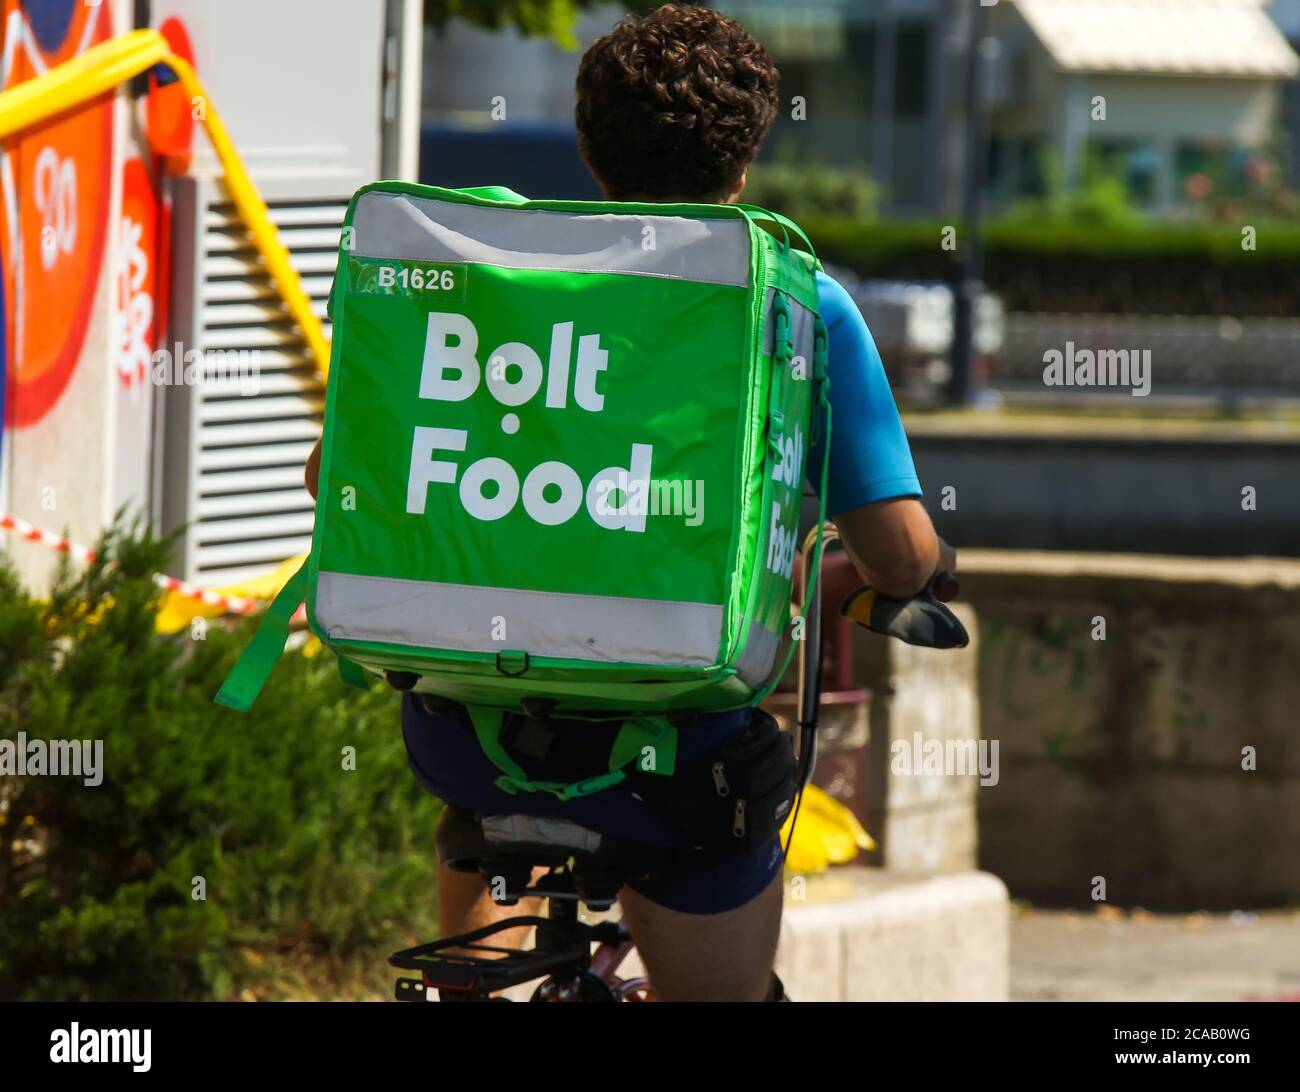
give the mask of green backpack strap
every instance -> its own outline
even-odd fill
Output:
[[[347,685],[362,690],[370,690],[371,682],[371,677],[360,664],[349,658],[339,655],[337,659],[338,672],[341,680]]]
[[[470,705],[467,709],[483,752],[503,772],[494,784],[503,791],[512,795],[518,792],[548,792],[562,800],[591,795],[622,782],[626,776],[624,768],[636,761],[641,772],[671,776],[675,768],[677,730],[663,717],[632,718],[623,722],[611,748],[608,772],[579,782],[532,781],[504,748],[500,740],[505,714],[503,710]]]
[[[247,711],[260,693],[276,663],[282,654],[288,637],[290,620],[306,596],[308,580],[307,562],[304,563],[285,584],[267,609],[252,639],[226,678],[214,699],[217,703],[242,712]]]
[[[485,186],[458,189],[457,192],[482,199],[513,204],[527,204],[529,199],[504,186]]]
[[[752,220],[773,223],[782,229],[782,234],[788,250],[791,236],[803,244],[803,249],[816,260],[816,254],[812,244],[805,232],[791,219],[783,215],[752,204],[740,204],[736,206],[747,214]]]

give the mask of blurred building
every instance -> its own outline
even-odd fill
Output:
[[[1285,160],[1286,178],[1290,186],[1300,188],[1300,78],[1287,81],[1282,90],[1282,129],[1285,136]],[[1294,50],[1300,51],[1300,0],[1272,0],[1268,9],[1275,22]]]
[[[1045,151],[1068,183],[1081,177],[1087,155],[1126,180],[1131,197],[1141,204],[1164,207],[1181,198],[1192,175],[1239,175],[1255,151],[1278,151],[1283,86],[1300,71],[1296,55],[1258,0],[1008,0],[995,6],[990,27],[999,44],[989,88],[992,143],[991,189],[997,197],[1009,198],[1034,192],[1043,185]]]
[[[573,117],[575,75],[582,50],[613,26],[626,10],[622,4],[607,4],[583,16],[576,31],[580,49],[568,50],[547,38],[526,38],[513,28],[487,32],[457,19],[441,30],[427,29],[425,38],[420,178],[422,182],[451,187],[502,184],[533,198],[597,199],[600,193],[578,157]]]
[[[1297,58],[1285,37],[1300,39],[1300,0],[1185,0],[1001,0],[985,7],[991,41],[983,51],[990,126],[988,187],[995,204],[1041,192],[1054,169],[1067,180],[1079,177],[1090,155],[1127,181],[1133,200],[1156,207],[1178,199],[1189,176],[1207,172],[1241,172],[1255,151],[1268,150],[1288,162],[1287,127],[1300,136],[1300,99],[1296,99]],[[967,118],[963,78],[973,0],[719,0],[713,6],[735,16],[768,46],[781,68],[783,103],[763,156],[860,168],[882,186],[885,211],[897,214],[947,214],[960,206],[962,128]],[[455,23],[426,42],[424,180],[454,185],[502,182],[533,196],[596,196],[577,158],[572,123],[572,85],[580,53],[508,32],[495,35]],[[617,20],[624,6],[609,3],[584,15],[577,33],[582,49]]]
[[[1300,66],[1279,25],[1300,40],[1300,0],[1274,0],[1271,20],[1262,0],[996,0],[988,5],[983,76],[989,135],[988,191],[995,205],[1042,192],[1053,169],[1067,184],[1079,180],[1089,157],[1126,180],[1131,198],[1141,205],[1165,206],[1181,197],[1186,180],[1196,173],[1239,174],[1258,150],[1289,159],[1281,107]],[[767,154],[849,165],[859,162],[884,187],[887,208],[897,213],[954,211],[961,177],[959,130],[968,120],[963,81],[971,4],[950,0],[822,0],[794,5],[780,0],[728,0],[715,6],[735,14],[769,46],[781,65],[784,111],[774,129]],[[807,119],[791,116],[793,95],[806,97]]]
[[[885,208],[905,213],[956,207],[960,141],[949,153],[951,129],[962,111],[954,100],[963,77],[953,58],[959,55],[961,26],[968,20],[951,0],[819,0],[795,5],[778,0],[731,0],[714,6],[737,16],[771,51],[781,68],[783,104],[767,146],[768,157],[862,167],[882,188]]]
[[[725,0],[711,5],[736,17],[766,45],[781,67],[783,104],[764,154],[861,168],[883,185],[888,203],[917,212],[945,204],[944,173],[933,168],[943,157],[945,97],[957,76],[943,56],[945,10],[957,0],[741,0]],[[573,83],[581,50],[608,30],[627,9],[618,3],[597,7],[582,17],[578,29],[579,51],[567,51],[553,42],[525,39],[513,31],[490,34],[457,21],[441,32],[429,30],[425,46],[423,180],[443,185],[506,184],[531,196],[597,197],[578,160],[573,132]]]

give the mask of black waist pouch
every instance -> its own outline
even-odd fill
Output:
[[[756,707],[746,728],[705,757],[685,764],[680,763],[671,778],[632,773],[626,783],[652,810],[679,828],[697,850],[727,856],[755,850],[767,844],[780,829],[793,807],[797,777],[793,736],[780,730],[774,718]]]

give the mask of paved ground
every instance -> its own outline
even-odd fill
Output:
[[[1011,991],[1013,1000],[1142,1001],[1228,1001],[1255,998],[1300,1000],[1300,912],[1173,915],[1157,915],[1138,910],[1130,914],[1107,907],[1100,913],[1031,910],[1020,906],[1014,910],[1011,927]]]

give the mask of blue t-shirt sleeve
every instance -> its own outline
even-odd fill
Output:
[[[829,399],[832,411],[832,424],[827,511],[832,516],[878,501],[900,497],[919,497],[922,493],[909,447],[879,352],[858,308],[842,285],[820,271],[817,276],[821,313],[828,335]],[[825,436],[810,448],[807,476],[814,488],[819,487]]]

